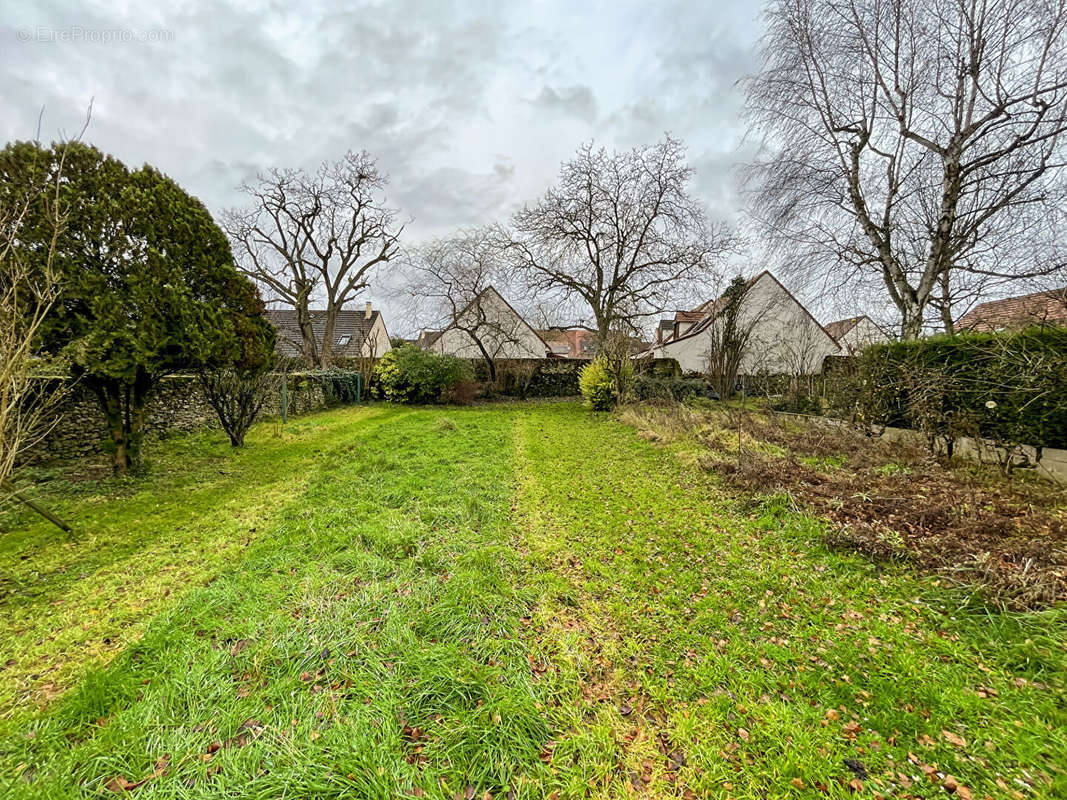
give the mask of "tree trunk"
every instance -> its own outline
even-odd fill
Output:
[[[129,444],[128,453],[129,467],[139,471],[143,466],[143,453],[142,448],[144,437],[148,396],[152,387],[152,379],[144,372],[139,369],[130,394],[129,421]]]
[[[329,368],[333,357],[333,350],[334,332],[336,325],[336,320],[339,309],[335,308],[332,300],[328,302],[323,332],[323,337],[319,351],[319,357],[317,366],[322,369]]]
[[[117,382],[109,380],[104,382],[91,382],[104,415],[109,433],[109,445],[113,474],[117,476],[126,474],[129,467],[127,448],[127,437],[121,388]]]
[[[916,303],[904,302],[900,304],[900,310],[902,314],[901,325],[901,339],[905,341],[918,339],[922,331],[923,317],[923,308]]]
[[[954,322],[952,316],[950,286],[950,276],[947,270],[941,276],[942,301],[940,308],[941,317],[945,332],[949,335],[954,335]]]

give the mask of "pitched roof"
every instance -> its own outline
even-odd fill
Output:
[[[1008,328],[1022,328],[1030,325],[1053,324],[1060,325],[1067,324],[1067,287],[982,303],[978,305],[957,321],[956,328],[977,331],[993,331]]]
[[[421,331],[414,343],[417,346],[424,349],[431,346],[443,334],[444,330],[431,330],[427,329]]]
[[[462,310],[455,314],[455,320],[460,318],[485,295],[491,293],[496,296],[513,315],[532,333],[541,341],[545,348],[546,355],[551,349],[537,330],[533,329],[529,324],[491,284],[480,292],[464,306]],[[455,326],[454,322],[445,329],[440,331],[424,331],[419,338],[419,347],[429,347],[447,330]]]
[[[710,325],[724,308],[727,302],[727,297],[725,291],[720,297],[706,302],[690,313],[700,313],[700,321],[695,323],[685,332],[673,337],[666,339],[657,346],[679,341],[698,335]],[[836,339],[811,313],[769,270],[764,270],[746,282],[745,287],[747,291],[765,276],[775,282],[782,290],[815,324],[819,328],[836,343]]]
[[[584,327],[579,326],[568,328],[554,328],[537,331],[538,335],[551,346],[552,353],[572,358],[586,358],[594,356],[598,353],[599,349],[596,332]]]
[[[330,344],[334,357],[360,357],[362,346],[380,315],[380,311],[372,310],[369,318],[364,310],[342,310],[337,313],[333,334],[333,340]],[[302,346],[302,338],[295,309],[275,309],[266,311],[266,317],[274,326],[278,332],[276,349],[281,357],[299,357],[303,355]],[[310,310],[312,329],[317,342],[322,346],[325,328],[326,310]]]
[[[836,340],[850,332],[863,319],[867,317],[864,315],[859,316],[832,322],[826,324],[825,328],[830,335]]]
[[[680,310],[675,312],[674,319],[675,322],[684,323],[694,323],[699,321],[704,317],[707,312],[699,310],[687,311]]]

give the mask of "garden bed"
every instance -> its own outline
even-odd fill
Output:
[[[831,523],[828,539],[832,545],[852,548],[876,559],[907,560],[928,571],[936,571],[951,580],[971,585],[988,599],[1012,608],[1036,608],[1067,599],[1067,492],[1029,473],[1006,478],[993,468],[938,458],[920,448],[871,436],[859,430],[791,416],[721,407],[703,409],[675,406],[637,407],[624,410],[621,416],[650,440],[686,440],[698,446],[694,464],[719,474],[726,483],[747,493],[787,492],[797,504]]]

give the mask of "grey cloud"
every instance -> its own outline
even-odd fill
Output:
[[[537,110],[552,113],[563,113],[591,123],[597,119],[597,101],[592,91],[588,86],[580,85],[567,87],[553,88],[546,85],[531,103]]]
[[[407,229],[408,244],[459,227],[505,219],[511,209],[541,193],[579,142],[594,138],[611,148],[656,141],[667,129],[687,142],[697,172],[693,188],[717,216],[728,216],[738,203],[730,173],[741,136],[737,79],[751,68],[752,44],[758,34],[749,0],[711,4],[698,0],[676,0],[662,5],[626,0],[591,8],[563,0],[544,0],[533,7],[490,0],[410,0],[302,5],[280,2],[227,6],[193,0],[174,7],[145,1],[119,5],[93,0],[13,0],[0,6],[0,75],[5,111],[0,127],[5,139],[33,137],[41,107],[45,107],[43,138],[78,131],[90,98],[95,98],[93,120],[85,138],[130,164],[151,163],[173,176],[216,213],[243,200],[235,187],[271,166],[313,166],[351,149],[367,149],[390,177],[389,202],[415,221]],[[75,25],[101,28],[168,29],[174,38],[156,43],[19,43],[14,33],[23,27]]]

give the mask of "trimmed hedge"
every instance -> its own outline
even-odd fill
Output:
[[[661,399],[681,401],[687,401],[699,398],[717,399],[717,396],[706,381],[700,378],[688,378],[653,374],[638,374],[633,387],[633,395],[636,400],[644,401]]]
[[[845,380],[836,405],[843,411],[849,408],[864,421],[919,430],[950,445],[960,436],[981,437],[1002,444],[1028,444],[1041,447],[1067,448],[1067,328],[1045,327],[1005,333],[968,333],[872,346],[863,352],[850,379]]]
[[[530,398],[573,397],[579,395],[578,377],[582,368],[587,362],[583,360],[527,359],[500,359],[496,361],[497,381],[490,386],[487,365],[483,359],[470,359],[470,363],[473,370],[474,379],[485,384],[489,393],[505,397]]]
[[[327,406],[350,405],[366,398],[366,386],[358,371],[353,371],[338,369],[311,371],[302,373],[303,377],[310,381],[318,384],[322,388],[324,400]]]

